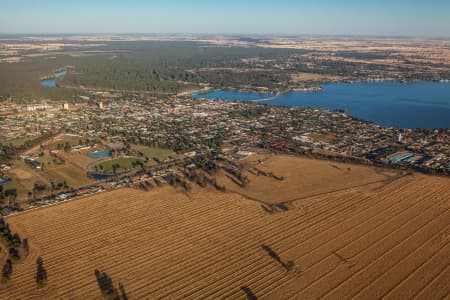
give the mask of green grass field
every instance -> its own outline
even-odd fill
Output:
[[[158,158],[156,159],[162,160],[166,159],[168,156],[173,154],[174,152],[168,149],[159,148],[143,146],[137,146],[134,148],[139,156],[139,152],[143,154],[144,156],[150,158],[148,159],[154,158]]]
[[[133,162],[144,162],[144,160],[140,158],[136,157],[121,157],[123,158],[114,159],[106,161],[101,162],[95,165],[97,166],[99,171],[103,171],[108,173],[113,171],[113,165],[118,164],[122,170],[128,170],[133,168]]]

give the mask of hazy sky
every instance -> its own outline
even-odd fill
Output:
[[[214,33],[237,34],[325,34],[358,35],[433,36],[450,37],[450,0],[230,0],[123,0],[0,0],[0,33],[130,33]]]

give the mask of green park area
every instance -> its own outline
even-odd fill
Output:
[[[129,170],[139,166],[139,165],[144,163],[144,159],[136,157],[122,157],[120,158],[114,159],[101,162],[95,165],[97,171],[101,172],[110,173],[114,172],[114,170]]]
[[[136,145],[135,150],[138,156],[143,157],[147,157],[145,158],[151,159],[155,158],[159,160],[163,160],[167,158],[168,158],[169,155],[173,155],[175,153],[169,149],[160,148],[156,147],[141,146],[137,146]]]

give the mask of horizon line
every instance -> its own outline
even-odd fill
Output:
[[[24,37],[59,36],[78,36],[82,35],[95,36],[106,35],[117,36],[150,35],[157,36],[185,36],[189,35],[196,36],[219,36],[234,37],[245,36],[268,37],[346,37],[369,38],[388,38],[411,39],[450,39],[450,36],[442,36],[420,35],[415,36],[413,35],[397,35],[363,34],[334,34],[304,33],[294,34],[288,33],[284,34],[276,33],[190,33],[188,32],[184,33],[180,32],[176,33],[136,32],[124,32],[120,33],[110,32],[81,32],[65,33],[61,32],[57,33],[48,33],[43,32],[39,33],[0,33],[0,36],[20,36]]]

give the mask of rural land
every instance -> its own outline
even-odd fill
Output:
[[[450,128],[401,128],[377,124],[351,115],[346,110],[267,105],[264,101],[233,101],[202,98],[203,94],[217,90],[248,92],[274,96],[296,91],[320,93],[323,84],[369,82],[448,82],[450,78],[450,40],[442,39],[182,35],[131,35],[0,36],[0,232],[1,299],[426,299],[447,299],[450,292],[449,244],[450,206]]]

